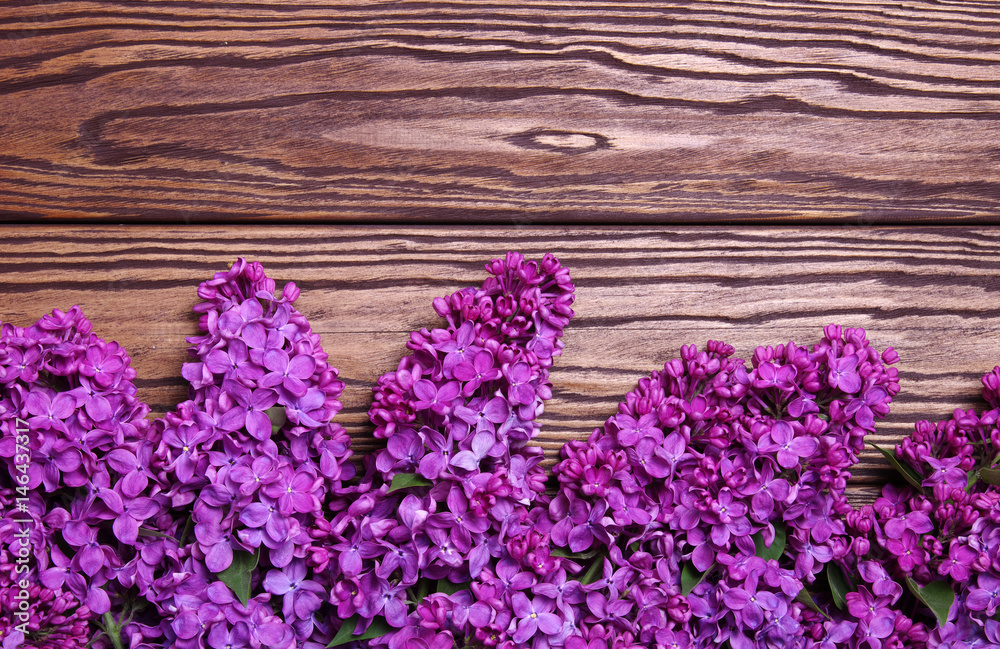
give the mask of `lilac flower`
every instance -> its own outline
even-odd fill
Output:
[[[527,405],[534,402],[536,391],[530,382],[532,375],[531,370],[527,363],[522,362],[518,362],[508,366],[504,365],[503,374],[509,380],[508,396],[509,400],[512,405]]]
[[[210,352],[205,358],[204,367],[215,374],[223,374],[226,379],[246,381],[257,381],[264,376],[263,370],[258,364],[251,361],[248,347],[241,339],[234,339],[229,344],[227,349],[216,349]]]
[[[478,469],[481,462],[492,450],[496,444],[496,439],[492,433],[485,431],[480,431],[474,435],[470,449],[458,452],[451,461],[452,466],[471,471]]]
[[[137,455],[125,448],[114,449],[108,455],[108,464],[116,471],[124,476],[121,482],[121,494],[129,499],[135,497],[144,491],[149,484],[150,476],[149,470],[153,451],[153,445],[147,442],[140,445]]]
[[[942,562],[938,568],[938,573],[942,575],[950,575],[955,581],[962,582],[968,582],[971,575],[971,567],[973,563],[978,558],[979,554],[967,546],[962,544],[957,541],[953,541],[949,547],[949,557]]]
[[[316,361],[314,357],[308,354],[299,353],[290,358],[287,352],[279,348],[272,348],[265,351],[263,355],[263,364],[270,372],[258,381],[260,386],[269,388],[280,385],[291,394],[297,397],[304,396],[308,388],[307,380],[314,375],[316,367]]]
[[[261,491],[264,495],[277,500],[278,509],[281,514],[286,516],[296,513],[309,513],[318,510],[321,505],[316,492],[323,482],[323,478],[314,475],[306,470],[294,471],[289,465],[278,469],[278,479],[263,487]]]
[[[829,363],[829,372],[828,379],[830,387],[841,390],[846,393],[851,394],[858,392],[861,388],[862,382],[861,378],[856,372],[859,360],[857,354],[851,354],[838,358],[834,357],[831,352],[831,357]]]
[[[814,453],[818,446],[817,442],[814,438],[805,436],[796,437],[792,426],[783,421],[776,421],[769,432],[761,441],[760,450],[764,452],[776,452],[777,463],[783,468],[791,468],[797,465],[802,457],[808,457]]]
[[[732,492],[727,488],[723,488],[719,493],[717,499],[710,506],[711,515],[707,517],[706,522],[712,522],[711,539],[716,545],[721,546],[727,543],[731,535],[743,536],[749,533],[751,527],[745,515],[748,509],[744,503],[735,501]]]
[[[497,425],[506,422],[511,415],[510,404],[501,397],[495,397],[487,401],[485,398],[480,398],[477,407],[471,407],[476,402],[470,402],[470,407],[459,406],[455,407],[455,415],[471,427],[474,432],[487,431],[495,434]]]
[[[851,400],[847,405],[844,410],[847,415],[853,415],[859,426],[867,430],[871,430],[874,424],[874,415],[872,407],[884,403],[887,398],[886,391],[879,387],[873,387],[864,393],[862,397]]]
[[[966,604],[970,610],[977,611],[984,611],[986,615],[992,617],[1000,605],[1000,579],[990,574],[982,574],[978,576],[976,588],[971,591],[968,597]]]
[[[602,557],[604,577],[587,585],[588,616],[561,640],[566,647],[584,647],[591,643],[586,624],[600,623],[600,641],[619,648],[672,642],[680,646],[714,646],[727,640],[736,649],[754,649],[767,646],[821,646],[805,640],[822,638],[823,618],[795,599],[805,587],[817,589],[817,576],[835,557],[867,546],[871,526],[855,540],[847,537],[845,493],[849,467],[856,462],[865,425],[886,414],[891,395],[898,391],[898,374],[884,366],[894,358],[875,354],[861,330],[827,327],[823,341],[809,349],[793,344],[756,349],[752,368],[730,358],[732,347],[712,341],[704,351],[688,345],[660,371],[641,381],[619,406],[619,412],[585,442],[568,442],[554,471],[561,487],[544,514],[540,528],[550,530],[551,540],[572,563],[585,545]],[[880,617],[870,626],[848,621],[836,627],[836,644],[855,638],[855,631],[880,644],[897,642],[909,627],[890,638]],[[611,508],[600,521],[608,538],[571,543],[571,533],[584,537],[579,524],[606,501]],[[777,545],[783,549],[778,559],[755,556]],[[660,458],[664,463],[649,471],[650,458]],[[820,600],[823,612],[829,614],[829,600]],[[917,638],[924,627],[914,625],[912,633]]]
[[[251,502],[240,511],[239,520],[249,528],[261,528],[269,539],[276,544],[286,539],[290,529],[289,519],[280,513],[275,499],[268,498],[264,495],[260,495],[260,502]]]
[[[294,560],[282,570],[270,570],[264,579],[264,588],[269,592],[282,598],[282,612],[286,619],[307,619],[314,612],[320,608],[327,590],[317,582],[306,579],[307,569],[304,560]]]
[[[243,301],[238,305],[223,312],[218,318],[219,332],[226,338],[234,338],[239,335],[253,348],[263,348],[266,343],[266,330],[260,321],[263,316],[263,308],[259,301],[251,298]]]
[[[452,463],[454,450],[454,441],[451,433],[446,436],[432,429],[427,428],[420,431],[421,436],[428,451],[421,459],[419,463],[419,473],[425,478],[431,480],[437,479]]]
[[[463,361],[453,367],[453,377],[465,383],[462,394],[467,397],[475,393],[483,383],[493,381],[501,376],[500,370],[495,367],[493,355],[488,350],[478,351],[471,362]]]
[[[892,539],[901,539],[907,530],[917,534],[922,534],[927,533],[933,530],[933,524],[927,514],[921,511],[911,511],[899,515],[886,522],[884,527],[886,535]]]
[[[962,457],[945,458],[941,460],[931,457],[926,457],[925,462],[934,470],[927,479],[930,484],[941,483],[957,488],[965,488],[968,478],[966,472],[959,467],[962,461]]]
[[[468,362],[476,357],[482,348],[474,344],[475,338],[475,328],[473,322],[465,320],[454,334],[454,338],[450,338],[439,345],[439,350],[446,353],[442,366],[445,371],[453,371],[459,364]]]
[[[604,515],[608,507],[603,501],[599,501],[592,506],[581,500],[575,500],[570,507],[570,516],[573,526],[568,536],[568,545],[573,552],[580,552],[590,547],[596,539],[600,542],[607,543],[610,539],[604,527]]]
[[[28,423],[33,429],[48,428],[67,434],[69,434],[64,421],[74,412],[76,399],[68,393],[59,393],[52,397],[45,391],[30,391],[25,399],[25,406],[28,413],[35,416],[28,418]]]
[[[756,576],[751,575],[744,587],[731,589],[725,592],[723,599],[724,603],[731,609],[739,612],[738,618],[751,629],[757,629],[764,621],[765,611],[773,611],[779,607],[779,599],[771,592],[757,589],[758,581]]]
[[[551,599],[543,596],[537,596],[533,599],[529,599],[524,593],[518,592],[513,595],[512,602],[512,611],[519,620],[516,630],[512,638],[515,643],[524,643],[538,631],[547,634],[554,634],[563,626],[558,616],[553,613],[554,603]]]
[[[67,543],[80,549],[73,560],[83,572],[92,577],[104,567],[105,557],[102,547],[97,541],[98,529],[79,522],[74,521],[67,524],[63,532],[63,536]]]
[[[457,397],[461,389],[459,383],[455,382],[446,383],[439,388],[432,382],[422,378],[413,385],[413,392],[417,399],[414,404],[414,408],[420,410],[432,410],[439,414],[445,415],[451,413],[453,400]]]
[[[373,573],[368,573],[361,579],[360,590],[364,597],[363,603],[358,612],[362,617],[370,619],[381,613],[389,624],[397,628],[401,627],[405,624],[406,616],[406,605],[402,598],[406,588],[401,585],[392,585],[387,581],[378,577]]]

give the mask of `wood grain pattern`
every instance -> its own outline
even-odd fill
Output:
[[[965,228],[678,228],[226,227],[108,227],[90,228],[9,226],[0,245],[0,320],[26,326],[51,309],[81,305],[101,336],[119,341],[132,353],[141,396],[160,414],[185,397],[186,387],[178,372],[186,357],[185,336],[196,334],[196,286],[240,255],[261,261],[279,285],[292,279],[303,289],[297,307],[308,317],[346,383],[339,421],[349,429],[356,450],[369,452],[375,444],[366,415],[375,378],[397,366],[410,330],[440,325],[429,304],[433,298],[482,281],[484,262],[514,248],[534,259],[551,250],[570,268],[577,288],[576,317],[566,330],[566,349],[553,368],[554,397],[543,416],[542,444],[552,459],[566,440],[584,437],[615,411],[618,402],[637,380],[677,356],[680,345],[720,338],[735,346],[739,357],[747,358],[757,345],[814,342],[828,322],[865,327],[877,348],[894,347],[899,351],[902,392],[872,441],[891,445],[910,432],[916,419],[945,419],[956,408],[981,407],[979,378],[1000,362],[1000,282],[995,271],[1000,248],[1000,230]],[[867,451],[851,485],[855,502],[871,501],[878,485],[890,477],[881,458]]]
[[[685,0],[671,3],[539,0],[517,3],[477,0],[388,2],[155,0],[126,2],[31,0],[0,3],[0,219],[11,221],[213,222],[252,221],[579,223],[846,222],[1000,222],[1000,6],[990,1]]]

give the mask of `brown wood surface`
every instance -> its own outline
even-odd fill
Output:
[[[1000,4],[992,1],[744,0],[498,2],[486,0],[388,2],[147,0],[126,2],[10,0],[0,3],[0,220],[27,222],[50,219],[188,223],[266,220],[383,222],[606,223],[819,222],[997,222],[1000,211]]]
[[[1000,362],[1000,284],[995,267],[1000,254],[1000,230],[965,228],[742,228],[364,227],[74,227],[8,226],[0,243],[0,320],[25,327],[50,310],[80,304],[101,336],[121,342],[132,354],[141,396],[159,415],[187,396],[179,371],[186,358],[186,336],[196,334],[196,286],[239,256],[260,260],[279,286],[292,279],[303,289],[297,307],[308,317],[346,383],[339,421],[350,430],[355,448],[363,453],[375,447],[366,413],[376,377],[396,367],[411,329],[440,325],[430,300],[483,280],[485,262],[514,248],[534,259],[553,251],[570,269],[577,287],[576,317],[566,330],[566,348],[551,372],[555,395],[544,413],[540,441],[552,459],[566,439],[584,437],[616,410],[616,405],[637,380],[677,356],[680,345],[720,338],[735,346],[739,357],[748,358],[757,345],[814,342],[828,322],[865,327],[876,347],[898,349],[902,391],[871,441],[892,444],[908,433],[917,419],[944,419],[956,408],[981,407],[979,378]],[[866,451],[851,488],[856,502],[867,502],[890,475],[880,457]]]

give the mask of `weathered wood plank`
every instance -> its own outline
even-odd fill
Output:
[[[571,269],[577,288],[576,317],[566,332],[566,349],[551,371],[556,394],[545,412],[541,442],[552,458],[561,444],[598,427],[637,380],[676,356],[682,344],[725,339],[746,359],[757,344],[811,343],[828,322],[865,327],[879,349],[892,345],[899,351],[902,391],[874,440],[890,445],[909,432],[915,420],[946,418],[956,407],[979,407],[979,378],[1000,361],[1000,283],[995,270],[1000,248],[1000,230],[967,228],[733,228],[261,227],[95,227],[91,228],[7,226],[0,244],[0,320],[26,326],[51,309],[81,304],[101,335],[118,341],[131,351],[139,376],[140,395],[160,414],[185,397],[186,386],[178,374],[186,358],[184,337],[196,333],[196,285],[240,255],[260,260],[279,285],[292,279],[303,288],[297,307],[309,318],[346,383],[340,420],[349,430],[359,452],[374,447],[366,414],[372,385],[379,374],[395,368],[410,330],[439,324],[429,304],[433,298],[482,281],[484,262],[514,248],[533,258],[551,250]],[[868,452],[855,473],[854,495],[861,502],[888,476],[879,458]]]
[[[995,2],[734,1],[501,3],[487,0],[386,2],[295,1],[222,3],[194,0],[115,3],[94,1],[6,2],[0,7],[0,220],[74,220],[201,222],[286,220],[559,223],[829,221],[864,224],[898,221],[996,222],[1000,216],[1000,145],[1000,9]]]

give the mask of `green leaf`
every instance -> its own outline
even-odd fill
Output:
[[[798,602],[804,605],[808,608],[822,615],[827,619],[831,619],[816,603],[811,593],[807,590],[803,588],[794,599],[795,602]]]
[[[911,592],[932,611],[938,622],[939,628],[943,628],[947,621],[950,610],[955,600],[954,589],[949,581],[935,581],[921,587],[911,578],[907,577],[906,582]]]
[[[217,574],[217,577],[231,589],[245,607],[250,595],[252,571],[256,568],[259,558],[259,549],[256,553],[251,553],[240,551],[234,551],[233,560],[229,567]]]
[[[839,610],[844,610],[846,603],[846,594],[851,591],[848,583],[840,567],[834,561],[827,564],[826,573],[833,601]]]
[[[433,484],[428,480],[415,474],[405,473],[401,473],[395,475],[392,479],[388,493],[391,493],[398,490],[412,487],[427,486]]]
[[[469,582],[458,583],[454,583],[445,578],[443,578],[438,580],[437,585],[437,592],[451,595],[457,592],[467,589],[469,586]]]
[[[272,429],[272,434],[276,433],[283,427],[287,420],[285,407],[280,405],[269,408],[265,411],[270,420]]]
[[[432,592],[432,587],[436,587],[436,582],[434,582],[428,578],[422,577],[417,581],[416,599],[414,603],[419,604]]]
[[[981,468],[979,472],[980,479],[987,484],[995,486],[1000,486],[1000,470],[987,468]]]
[[[164,538],[173,538],[171,536],[158,531],[140,527],[138,531],[138,535],[143,537]]]
[[[968,477],[967,485],[965,489],[970,494],[975,484],[979,481],[980,476],[978,469],[975,469],[967,471]]]
[[[714,563],[705,572],[698,572],[691,563],[686,563],[682,566],[681,577],[681,584],[682,594],[685,596],[689,595],[698,584],[700,584],[715,565]]]
[[[574,553],[565,548],[557,547],[550,550],[550,555],[555,557],[566,558],[579,561],[585,560],[594,557],[598,553],[598,549],[596,547],[590,550],[578,553]]]
[[[602,552],[600,555],[596,557],[591,565],[581,578],[579,580],[581,584],[586,585],[590,584],[598,580],[603,574],[605,559]]]
[[[765,542],[763,536],[763,532],[759,531],[752,536],[756,549],[756,555],[766,561],[772,559],[779,560],[783,553],[786,545],[787,537],[786,528],[780,521],[775,523],[775,536],[770,546],[765,546]]]
[[[372,622],[364,633],[360,635],[353,635],[360,620],[360,615],[356,614],[344,622],[336,635],[327,646],[327,649],[348,643],[348,642],[379,638],[393,630],[393,628],[381,617],[374,618]]]
[[[870,444],[884,456],[892,467],[903,476],[906,482],[917,489],[922,491],[921,477],[913,468],[899,460],[894,453],[880,447],[874,444]]]

